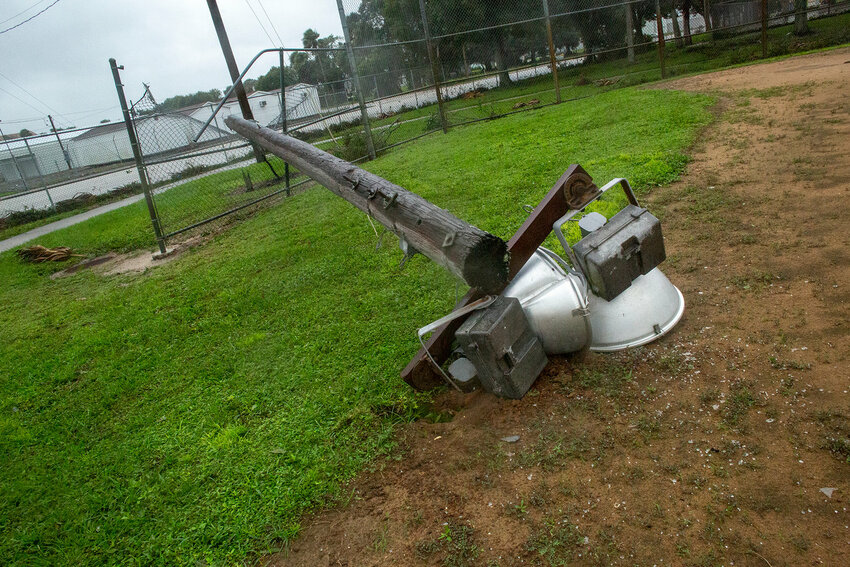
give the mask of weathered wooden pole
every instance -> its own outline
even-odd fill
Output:
[[[484,293],[499,292],[508,282],[508,252],[506,243],[501,239],[471,225],[413,193],[378,176],[321,150],[307,143],[235,116],[228,116],[224,122],[234,131],[279,157],[376,220],[399,237],[407,254],[419,252],[465,281],[471,287],[480,289]]]

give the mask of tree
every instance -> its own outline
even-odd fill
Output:
[[[684,41],[685,45],[692,45],[693,43],[691,33],[691,28],[690,24],[691,12],[692,5],[691,0],[682,0],[683,23],[684,27]]]
[[[280,66],[273,66],[267,73],[257,78],[255,85],[256,89],[262,91],[272,91],[280,88]],[[291,67],[284,67],[284,76],[286,85],[292,85],[298,82],[298,78],[297,76]]]
[[[223,93],[218,89],[211,89],[207,91],[199,91],[195,93],[186,95],[179,95],[168,98],[156,106],[156,112],[165,112],[175,110],[189,106],[209,102],[215,102],[221,99]]]
[[[809,33],[809,29],[807,19],[808,0],[795,0],[794,34],[799,36]]]
[[[35,132],[32,131],[25,128],[21,130],[20,129],[19,136],[22,137],[30,137],[36,135]]]

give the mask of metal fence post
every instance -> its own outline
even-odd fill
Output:
[[[69,153],[63,145],[57,129],[56,128],[52,115],[48,115],[52,130],[63,153],[63,156],[67,164],[69,170],[73,169],[72,168],[72,164]]]
[[[549,0],[542,0],[545,19],[549,53],[554,85],[556,93],[556,103],[561,103],[561,96],[556,55],[553,38],[552,26],[551,22],[549,6]],[[464,46],[464,58],[465,56],[465,44]]]
[[[29,191],[29,187],[26,181],[26,179],[19,165],[9,142],[5,140],[5,136],[3,134],[1,129],[0,131],[0,140],[3,140],[9,153],[12,158],[13,163],[20,177],[26,191]]]
[[[284,51],[282,48],[279,52],[280,79],[281,101],[281,121],[282,131],[284,134],[288,134],[287,116],[286,107],[286,97],[285,90],[286,86],[284,68]],[[285,184],[287,197],[291,196],[289,163],[284,161],[285,177]]]
[[[376,155],[370,122],[365,102],[365,99],[354,53],[344,7],[341,0],[337,0],[337,4],[345,42],[347,54],[357,93],[358,100],[368,153],[370,159],[375,159]]]
[[[657,26],[658,40],[657,38],[661,75],[662,79],[666,78],[665,61],[665,46],[664,31],[662,21],[660,4],[660,0],[655,0],[656,20]]]
[[[417,91],[417,88],[415,84],[414,74],[412,68],[410,71],[411,81],[410,85],[413,91],[415,101],[415,105],[418,110],[419,107]]]
[[[159,249],[162,254],[166,254],[166,245],[145,170],[141,152],[131,118],[119,72],[124,66],[118,66],[114,58],[110,58],[109,61],[129,139],[146,202]]]
[[[56,206],[48,189],[47,184],[45,180],[37,159],[32,151],[26,136],[22,137],[22,138],[35,167],[40,179],[46,195],[48,198],[51,207],[54,212],[57,212]]]
[[[767,18],[767,0],[761,0],[760,4],[761,12],[761,36],[762,54],[762,58],[767,58],[767,29],[768,25]]]
[[[383,115],[382,105],[380,92],[379,91],[379,86],[377,80],[377,75],[373,75],[373,79],[375,90],[376,95],[375,95],[378,103],[379,109],[379,115]]]
[[[435,58],[425,6],[425,0],[419,0],[420,10],[428,55],[431,65],[440,118],[442,127],[444,133],[448,133],[448,124],[444,108],[439,78],[437,62]]]

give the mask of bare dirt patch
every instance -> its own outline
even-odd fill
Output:
[[[170,243],[166,254],[162,255],[156,252],[138,250],[121,254],[111,252],[104,255],[82,261],[67,268],[51,275],[51,279],[57,279],[67,277],[85,270],[90,270],[95,273],[105,276],[133,273],[143,273],[152,268],[168,264],[180,257],[188,250],[201,245],[210,240],[211,235],[202,236],[196,235],[182,241]]]
[[[418,422],[402,431],[398,455],[376,465],[343,490],[334,507],[307,519],[302,533],[287,551],[262,560],[267,565],[735,565],[850,565],[850,363],[850,261],[847,201],[850,197],[850,64],[850,50],[844,49],[674,81],[666,87],[720,93],[719,120],[703,134],[684,179],[649,196],[650,208],[663,217],[669,259],[663,268],[689,301],[684,320],[671,335],[648,347],[614,355],[591,355],[584,361],[554,360],[525,400],[507,402],[482,393],[443,396],[439,407],[454,417],[447,423]],[[516,443],[501,439],[518,434]]]

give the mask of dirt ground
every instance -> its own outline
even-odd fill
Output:
[[[336,506],[305,519],[303,532],[288,550],[262,561],[275,566],[374,565],[739,565],[743,566],[850,565],[850,315],[850,228],[850,49],[844,49],[673,81],[664,87],[721,94],[717,121],[704,132],[692,153],[694,158],[681,182],[652,192],[648,207],[662,217],[669,259],[662,267],[687,298],[686,317],[670,335],[647,347],[615,355],[591,355],[583,362],[554,359],[525,400],[503,401],[482,393],[460,396],[448,394],[438,403],[454,417],[450,422],[412,424],[400,434],[401,454],[377,465],[348,486]],[[514,444],[501,439],[518,434]]]

